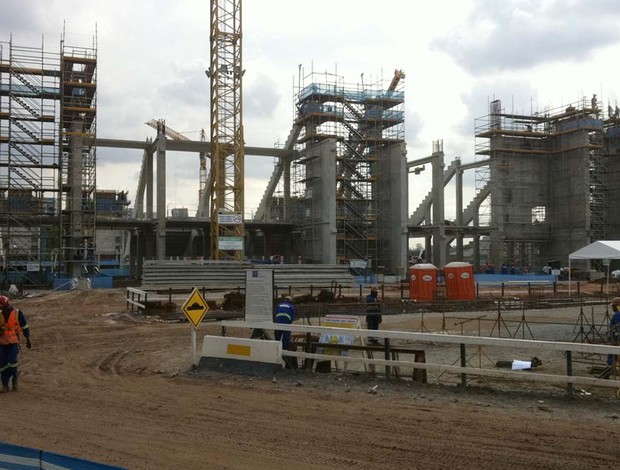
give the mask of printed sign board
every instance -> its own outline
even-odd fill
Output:
[[[243,250],[243,237],[219,237],[218,242],[218,248],[221,250]]]
[[[243,218],[241,213],[218,213],[218,223],[222,225],[235,225],[243,223]]]
[[[245,321],[260,321],[271,322],[273,318],[273,270],[269,269],[248,269],[246,272],[246,294]]]
[[[325,320],[321,326],[343,328],[356,329],[360,328],[359,318],[357,316],[339,315],[326,315]],[[353,344],[354,336],[346,334],[322,333],[319,339],[319,343],[326,343],[326,347],[330,344],[342,344],[349,345]],[[328,347],[317,349],[317,353],[324,354],[342,356],[346,356],[349,351],[337,349],[330,349]]]

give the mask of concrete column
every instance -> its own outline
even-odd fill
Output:
[[[290,216],[290,203],[291,205],[290,196],[291,166],[291,161],[287,158],[281,158],[281,164],[284,165],[283,172],[284,201],[283,214],[283,220],[289,220]]]
[[[153,210],[154,206],[153,204],[154,184],[153,165],[154,152],[150,149],[146,151],[146,193],[146,220],[153,220]]]
[[[156,254],[158,260],[162,260],[166,259],[166,139],[164,133],[164,128],[162,125],[156,141],[157,155],[157,218],[156,241]]]
[[[136,243],[136,279],[142,280],[143,270],[143,263],[145,258],[146,252],[146,240],[144,231],[141,228],[136,235],[137,240]]]
[[[481,264],[480,253],[480,237],[481,236],[478,235],[474,236],[473,244],[474,256],[474,271],[477,272],[480,268]]]
[[[464,256],[463,249],[463,231],[460,229],[463,225],[463,172],[460,167],[460,160],[456,160],[457,164],[456,175],[455,173],[456,179],[455,183],[456,185],[456,225],[460,228],[456,238],[457,244],[457,256],[458,260],[462,261]]]
[[[379,225],[382,229],[380,233],[380,244],[389,248],[379,252],[380,263],[384,265],[385,273],[402,277],[406,277],[407,273],[408,231],[407,227],[408,205],[408,175],[406,165],[406,149],[403,143],[390,147],[379,162],[380,170],[378,184],[383,186],[382,195],[378,205],[379,211],[378,215]]]
[[[423,260],[425,263],[432,262],[434,249],[433,251],[433,236],[431,235],[425,235],[425,259]]]
[[[441,268],[446,264],[445,229],[444,186],[444,155],[443,151],[433,152],[432,167],[432,182],[433,208],[432,212],[434,229],[433,232],[433,263],[436,267]]]
[[[264,243],[263,250],[263,256],[265,260],[269,260],[270,259],[271,251],[271,233],[267,228],[264,232],[263,239]]]
[[[130,231],[129,252],[129,274],[131,278],[136,278],[136,260],[138,240],[138,232],[135,230]]]

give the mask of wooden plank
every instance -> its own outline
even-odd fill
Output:
[[[469,367],[465,367],[400,360],[370,359],[360,357],[342,356],[337,357],[330,355],[301,352],[289,351],[283,350],[282,354],[286,356],[328,361],[335,360],[343,362],[380,366],[403,367],[408,367],[417,369],[436,370],[443,372],[459,374],[459,375],[464,373],[473,375],[511,379],[526,379],[524,380],[561,384],[569,384],[587,386],[596,386],[614,388],[620,388],[620,380],[603,379],[579,376],[572,376],[545,374],[533,372],[527,372],[509,371],[490,369],[484,369]]]
[[[440,334],[383,330],[357,329],[353,335],[366,338],[370,337],[408,340],[413,341],[440,343],[477,345],[558,351],[572,351],[584,353],[613,354],[620,355],[620,346],[613,346],[597,344],[590,344],[517,339]],[[313,333],[318,334],[327,333],[352,335],[351,329],[298,325],[275,324],[270,322],[242,322],[226,321],[221,324],[227,327],[272,329],[284,330],[299,333]]]

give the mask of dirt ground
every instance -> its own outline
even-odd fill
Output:
[[[487,384],[466,389],[439,383],[390,382],[349,373],[322,374],[298,371],[279,375],[277,379],[237,376],[201,370],[190,370],[190,325],[134,316],[125,309],[124,290],[50,293],[13,302],[25,311],[31,328],[33,348],[21,354],[21,390],[0,396],[15,426],[6,428],[1,440],[133,469],[313,469],[336,468],[377,469],[607,469],[617,467],[620,460],[620,402],[610,391],[607,396],[567,396],[561,392],[509,391]],[[219,326],[202,324],[198,334],[219,334]],[[393,318],[392,325],[402,324],[403,320]],[[368,393],[377,384],[376,393]]]

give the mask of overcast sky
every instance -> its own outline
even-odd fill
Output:
[[[488,101],[501,99],[506,110],[528,113],[574,102],[596,93],[601,101],[615,105],[620,88],[617,75],[620,52],[620,0],[436,0],[430,3],[416,0],[369,1],[363,0],[243,0],[244,127],[247,146],[273,146],[286,140],[293,120],[293,87],[301,64],[304,71],[339,73],[347,83],[358,84],[363,72],[365,81],[390,80],[396,68],[405,71],[406,135],[409,161],[429,155],[433,140],[443,139],[447,163],[458,156],[466,163],[474,160],[474,119],[488,113]],[[156,135],[144,122],[150,119],[165,118],[168,126],[196,140],[202,127],[209,133],[209,83],[203,71],[209,66],[209,0],[80,0],[0,0],[0,40],[22,46],[41,45],[42,35],[47,49],[57,50],[65,22],[67,45],[89,46],[97,30],[98,50],[98,137],[140,140]],[[98,153],[98,186],[103,189],[128,190],[133,201],[141,162],[141,152],[100,149]],[[188,207],[192,213],[197,207],[198,156],[168,152],[168,207]],[[255,210],[273,169],[272,159],[246,157],[246,213]],[[430,170],[410,179],[410,213],[430,188]],[[471,193],[473,197],[473,174],[466,177]],[[450,189],[446,201],[453,206]]]

